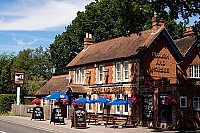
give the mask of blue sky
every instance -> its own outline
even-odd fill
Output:
[[[71,22],[76,16],[77,11],[84,11],[85,5],[89,4],[92,0],[0,0],[0,54],[4,52],[8,54],[14,52],[17,54],[19,51],[28,48],[36,48],[40,46],[45,48],[49,46],[54,41],[55,35],[60,34],[65,31],[64,27],[71,23]]]
[[[76,16],[77,11],[84,11],[85,5],[89,4],[92,0],[0,0],[0,54],[4,52],[8,54],[14,52],[17,54],[19,51],[28,48],[32,49],[41,46],[45,48],[49,47],[50,44],[53,43],[55,35],[60,34],[65,31],[64,27],[71,23],[71,22]],[[189,24],[189,25],[193,25],[193,21]],[[192,18],[191,20],[195,20],[197,18]]]

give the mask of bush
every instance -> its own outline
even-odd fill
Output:
[[[16,94],[0,94],[0,114],[4,114],[9,112],[10,110],[11,112],[11,105],[14,104],[14,103],[16,99]]]

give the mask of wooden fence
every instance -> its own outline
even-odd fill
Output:
[[[32,113],[28,113],[28,109],[35,107],[35,105],[20,105],[12,104],[12,111],[14,114],[14,115],[18,116],[31,117]],[[44,105],[43,108],[44,114],[44,118],[45,120],[49,120],[51,117],[51,112],[52,108],[53,107],[49,106]]]

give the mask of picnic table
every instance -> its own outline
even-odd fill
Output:
[[[116,123],[119,122],[125,122],[125,126],[128,126],[126,125],[130,123],[134,126],[137,126],[135,125],[137,122],[137,118],[136,120],[135,116],[125,115],[111,114],[107,116],[104,116],[105,120],[106,118],[106,123],[105,127],[107,127],[108,123],[111,122],[112,123],[114,128],[115,128]]]

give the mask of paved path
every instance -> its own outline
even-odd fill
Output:
[[[83,132],[90,133],[134,133],[132,132],[139,133],[158,132],[152,129],[149,129],[145,127],[141,127],[133,128],[134,127],[128,128],[119,128],[113,129],[111,125],[105,128],[105,126],[97,125],[98,126],[92,125],[88,125],[88,128],[86,129],[77,129],[71,128],[71,124],[70,120],[65,120],[65,125],[55,124],[54,126],[53,122],[51,125],[49,120],[44,121],[34,120],[32,120],[32,122],[30,117],[11,116],[10,116],[0,116],[0,120],[3,121],[18,124],[29,127],[31,127],[45,131],[51,132],[64,133],[85,133]],[[170,131],[166,131],[164,132],[168,132]],[[164,133],[163,130],[162,133]],[[173,132],[175,132],[174,130]],[[176,132],[178,132],[177,130]],[[171,131],[170,133],[172,133]]]

